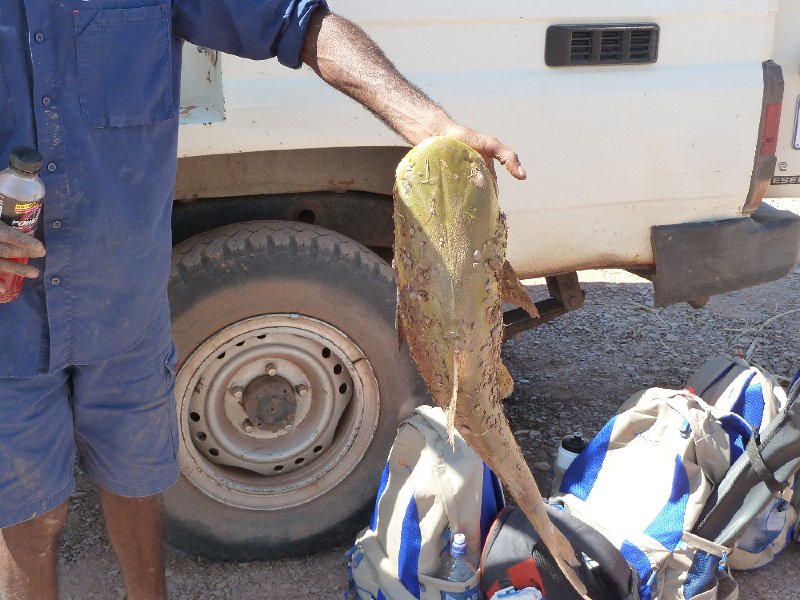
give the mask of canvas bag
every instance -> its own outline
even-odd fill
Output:
[[[740,415],[756,431],[762,430],[787,404],[786,393],[773,376],[743,359],[735,357],[716,357],[705,364],[687,381],[687,388],[698,394],[707,403]],[[779,552],[783,550],[796,527],[798,517],[795,505],[798,500],[791,486],[785,490],[754,516],[735,544],[736,551],[731,554],[728,563],[733,570],[744,570],[758,568],[769,564]],[[743,453],[744,447],[738,447],[732,454],[732,464]]]
[[[752,527],[755,515],[772,503],[794,483],[800,470],[800,372],[787,393],[786,407],[761,430],[760,435],[752,435],[746,444],[746,450],[731,467],[715,492],[713,503],[709,503],[701,519],[694,528],[694,532],[704,537],[725,545],[739,541],[743,533]],[[798,503],[796,494],[792,501],[796,511]]]
[[[599,531],[614,544],[639,575],[641,600],[717,599],[718,574],[727,570],[726,561],[732,550],[690,533],[715,487],[725,475],[731,463],[731,448],[750,432],[747,424],[737,415],[711,407],[691,392],[653,388],[632,396],[566,470],[558,494],[550,500]]]
[[[462,533],[466,535],[469,561],[476,567],[479,563],[481,550],[491,525],[504,503],[501,487],[497,478],[456,432],[454,437],[455,447],[451,447],[446,428],[446,415],[439,407],[421,406],[400,427],[381,478],[371,525],[360,533],[349,554],[350,597],[362,600],[441,600],[445,598],[476,600],[479,596],[479,575],[462,584],[443,581],[430,576],[437,568],[453,534]]]

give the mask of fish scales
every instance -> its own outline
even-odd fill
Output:
[[[547,517],[542,497],[508,423],[501,401],[513,390],[513,382],[501,360],[503,300],[516,303],[536,317],[536,309],[510,265],[505,260],[507,228],[499,206],[495,182],[481,156],[470,147],[450,138],[434,137],[413,148],[398,166],[394,194],[395,241],[394,265],[398,283],[397,320],[399,342],[405,340],[434,401],[447,412],[451,438],[454,426],[478,455],[501,478],[571,582],[585,596],[585,589],[570,565],[577,566],[574,550]]]

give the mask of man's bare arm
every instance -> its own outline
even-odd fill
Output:
[[[430,136],[443,135],[461,140],[479,151],[493,169],[493,159],[499,160],[516,179],[524,179],[526,175],[515,152],[495,138],[462,126],[453,121],[445,111],[401,75],[385,55],[363,30],[350,21],[324,10],[317,10],[312,17],[301,55],[303,62],[311,67],[328,84],[359,102],[413,145]]]

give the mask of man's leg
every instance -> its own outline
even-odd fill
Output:
[[[102,505],[108,533],[121,567],[128,594],[128,600],[166,600],[166,584],[164,568],[163,535],[163,511],[160,494],[139,498],[131,498],[120,496],[102,489],[101,494]]]
[[[65,502],[56,508],[42,515],[7,528],[0,530],[0,600],[57,600],[57,547],[58,537],[66,524],[69,505]]]
[[[109,536],[119,561],[130,600],[162,600],[166,598],[165,587],[161,492],[170,487],[179,478],[177,416],[173,394],[175,357],[170,333],[168,308],[165,303],[162,313],[144,339],[124,353],[97,364],[74,367],[72,379],[74,384],[74,427],[83,471],[101,487],[101,500]]]
[[[75,449],[68,392],[69,374],[67,370],[31,378],[0,379],[0,600],[55,600],[57,582],[56,573],[58,537],[66,523],[68,508],[67,500],[74,487],[73,472]]]

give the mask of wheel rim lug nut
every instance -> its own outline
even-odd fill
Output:
[[[284,429],[288,432],[292,430],[293,429],[293,425],[289,424],[287,425],[286,425]]]
[[[254,431],[254,427],[249,419],[247,419],[243,421],[242,425],[242,429],[247,433],[251,433]]]
[[[265,367],[265,370],[268,376],[273,376],[277,375],[277,366],[273,363],[268,363]]]
[[[298,384],[295,388],[296,393],[301,397],[306,397],[308,394],[308,386],[304,384]]]
[[[244,390],[241,386],[236,386],[230,389],[230,393],[232,394],[235,399],[240,400],[242,399]]]

